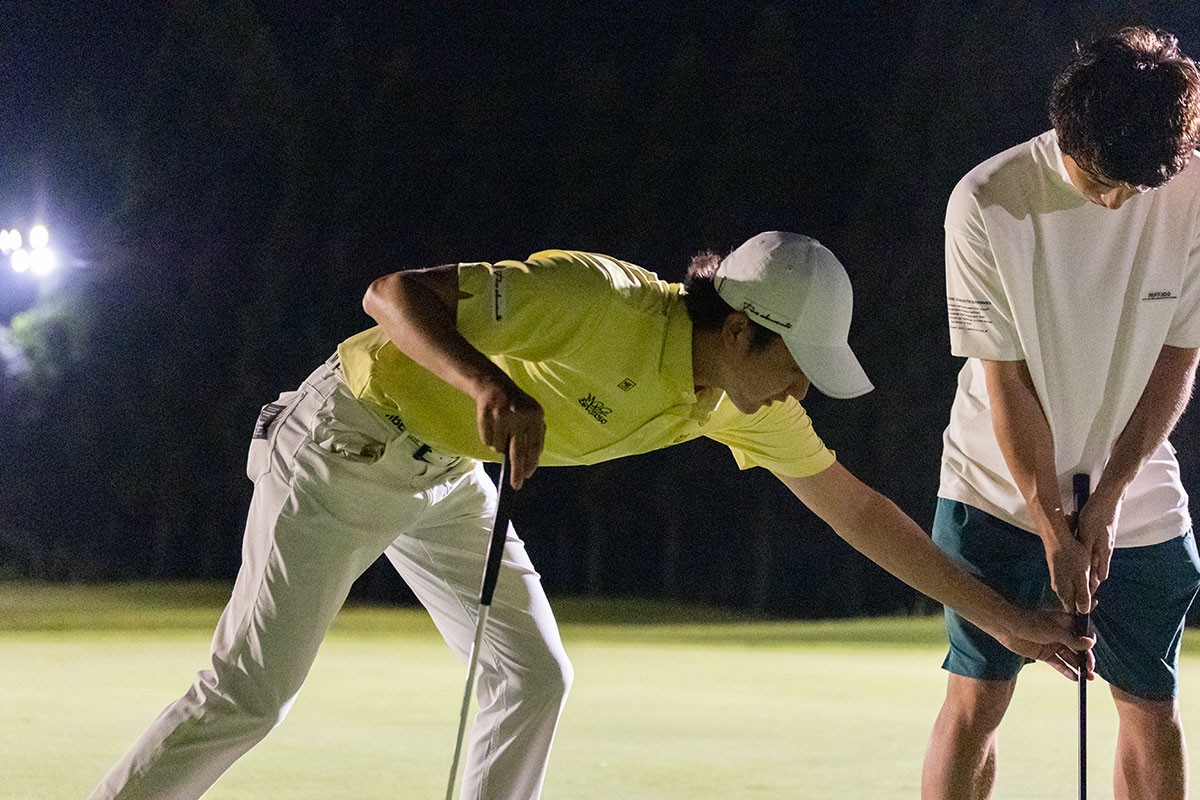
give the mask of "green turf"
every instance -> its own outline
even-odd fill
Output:
[[[638,602],[556,601],[577,678],[560,730],[544,796],[552,800],[722,798],[915,798],[924,743],[943,690],[940,621],[933,619],[808,623],[755,621],[727,613]],[[228,589],[203,585],[87,587],[0,586],[0,798],[79,798],[85,793],[165,704],[183,691],[206,657],[209,634]],[[219,799],[441,798],[453,745],[463,674],[421,611],[350,607],[341,614],[288,721],[239,763],[206,796]],[[1002,732],[1002,768],[996,798],[1061,798],[1075,796],[1075,687],[1040,666],[1027,671]],[[1091,708],[1091,796],[1110,797],[1111,753],[1115,723],[1103,684],[1095,683]],[[1184,719],[1200,715],[1200,659],[1184,658]]]

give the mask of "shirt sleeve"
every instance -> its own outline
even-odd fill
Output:
[[[948,206],[945,224],[945,245],[947,310],[952,354],[961,357],[995,360],[1022,360],[1025,356],[1013,323],[1013,317],[978,204],[967,183],[963,182],[953,192]]]
[[[1183,348],[1200,347],[1200,241],[1194,241],[1189,255],[1183,278],[1179,299],[1165,343],[1171,346]]]
[[[771,404],[750,415],[743,415],[732,407],[726,397],[721,402],[726,408],[718,407],[713,414],[730,413],[731,423],[705,435],[729,447],[740,469],[763,467],[778,475],[793,477],[804,477],[819,473],[834,463],[836,459],[834,452],[828,449],[813,428],[810,418],[800,403],[791,398],[785,402]]]
[[[568,354],[587,340],[588,332],[596,328],[608,309],[606,298],[610,295],[602,290],[608,285],[604,274],[570,258],[532,257],[526,261],[504,261],[496,263],[464,263],[459,265],[459,289],[463,295],[457,306],[457,329],[472,345],[486,355],[498,355],[532,361],[551,360]]]

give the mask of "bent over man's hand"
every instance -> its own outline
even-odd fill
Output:
[[[504,375],[487,382],[475,397],[478,432],[482,442],[508,458],[510,483],[514,489],[520,489],[524,482],[537,468],[545,437],[544,412],[540,404]]]
[[[457,267],[452,264],[423,270],[393,273],[374,280],[364,299],[364,308],[380,325],[397,348],[430,372],[468,395],[475,401],[478,433],[482,443],[508,458],[511,485],[518,490],[537,467],[545,437],[544,411],[537,401],[520,389],[512,379],[466,340],[456,329],[457,304],[460,298]]]
[[[999,642],[1014,653],[1033,660],[1043,661],[1069,679],[1093,679],[1094,657],[1091,649],[1095,642],[1094,637],[1079,637],[1072,633],[1072,614],[1060,612],[1042,612],[1022,609],[1003,632],[992,632]],[[1078,674],[1079,654],[1073,647],[1086,652],[1086,662],[1083,674]]]

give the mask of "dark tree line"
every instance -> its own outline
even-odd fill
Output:
[[[499,260],[554,246],[606,251],[678,280],[693,251],[729,249],[758,231],[781,227],[815,235],[841,256],[856,286],[854,339],[878,391],[857,401],[806,401],[818,430],[846,464],[925,525],[932,521],[940,442],[958,365],[946,352],[941,245],[943,203],[957,179],[980,159],[1048,128],[1043,98],[1072,41],[1131,20],[1173,29],[1192,53],[1200,53],[1200,28],[1178,3],[681,3],[300,3],[194,0],[134,11],[97,4],[16,9],[0,34],[0,97],[9,109],[42,109],[37,130],[0,120],[9,186],[0,209],[12,209],[18,190],[38,186],[57,218],[70,219],[89,266],[68,273],[57,290],[29,303],[10,275],[0,280],[7,327],[0,401],[0,576],[68,580],[229,577],[236,568],[249,485],[241,465],[257,408],[299,381],[345,337],[367,325],[358,303],[369,280],[390,270],[463,260]],[[516,518],[551,592],[652,594],[804,615],[879,613],[914,608],[921,600],[853,552],[762,471],[739,474],[724,448],[705,442],[595,467],[540,471],[522,495]],[[373,569],[359,585],[361,594],[398,599],[406,594],[386,569]],[[1196,475],[1191,417],[1176,436],[1187,475]],[[35,47],[61,47],[38,61]]]

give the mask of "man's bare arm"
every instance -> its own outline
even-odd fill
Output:
[[[1071,634],[1069,615],[1020,610],[958,566],[933,543],[923,530],[892,502],[863,483],[837,462],[817,475],[801,478],[779,476],[782,482],[845,541],[899,579],[932,598],[952,608],[997,638],[1001,643],[1018,654],[1046,661],[1067,677],[1075,676],[1069,665],[1077,662],[1072,650],[1090,649],[1091,640]]]
[[[509,458],[509,471],[513,487],[518,489],[536,468],[544,441],[545,426],[542,408],[490,360],[472,346],[456,329],[457,305],[460,298],[457,267],[450,265],[423,270],[392,273],[373,281],[364,296],[363,308],[381,327],[394,345],[419,365],[475,400],[479,436],[483,443]]]
[[[993,429],[1001,452],[1017,487],[1025,500],[1046,555],[1052,586],[1065,609],[1088,613],[1093,605],[1088,577],[1089,560],[1086,547],[1077,540],[1067,511],[1063,506],[1058,477],[1052,432],[1035,390],[1027,365],[1024,361],[996,361],[982,360],[991,409]]]
[[[1116,441],[1104,470],[1080,518],[1080,532],[1091,553],[1093,581],[1095,585],[1107,578],[1115,533],[1121,503],[1127,488],[1147,461],[1171,433],[1186,408],[1191,397],[1200,349],[1164,346],[1160,352],[1145,389],[1129,420]]]

